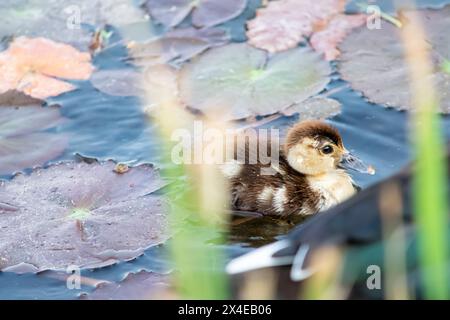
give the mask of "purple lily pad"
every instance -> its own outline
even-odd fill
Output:
[[[147,0],[146,5],[145,6],[152,16],[159,22],[168,27],[173,27],[179,25],[192,11],[192,23],[197,27],[209,27],[223,23],[240,15],[245,9],[247,5],[247,0],[229,0],[225,1],[221,0]]]
[[[42,131],[60,124],[63,119],[57,106],[45,107],[41,107],[39,100],[28,97],[21,93],[15,91],[11,91],[4,94],[0,95],[0,174],[9,174],[22,169],[41,165],[63,153],[68,141],[67,135],[61,134],[56,134]]]
[[[226,44],[230,40],[229,36],[225,30],[216,28],[199,29],[191,28],[183,28],[170,31],[162,38],[151,40],[147,42],[138,43],[134,43],[129,47],[129,51],[134,63],[139,66],[149,66],[168,63],[177,66],[203,52],[209,48]]]
[[[173,27],[177,25],[183,21],[187,17],[194,7],[193,0],[148,0],[145,4],[146,9],[148,10],[153,18],[164,25],[168,27]]]
[[[210,47],[209,43],[205,40],[193,38],[165,37],[163,38],[143,43],[137,43],[130,47],[129,51],[135,65],[142,66],[150,66],[160,64],[170,63],[176,65],[192,58]]]
[[[193,12],[192,17],[192,21],[195,26],[200,27],[209,27],[223,23],[236,17],[240,15],[245,9],[247,5],[247,0],[229,0],[225,1],[221,0],[201,0],[199,4]]]
[[[119,283],[99,283],[93,293],[87,294],[80,295],[80,299],[85,300],[137,300],[160,299],[162,294],[166,293],[170,285],[170,277],[164,274],[160,274],[152,272],[141,271],[137,273],[130,273]]]
[[[329,98],[319,97],[312,97],[301,103],[297,103],[281,111],[282,115],[290,116],[298,114],[301,121],[308,120],[321,120],[335,116],[341,113],[341,104],[337,100]]]
[[[175,29],[170,31],[165,34],[166,37],[181,38],[193,38],[203,40],[208,42],[212,46],[218,46],[226,44],[230,41],[230,37],[226,30],[219,28],[203,28],[199,29],[191,27],[186,28],[181,28]]]
[[[123,260],[130,260],[140,255],[148,247],[162,243],[168,238],[167,226],[166,205],[163,196],[149,195],[166,185],[153,165],[141,165],[118,173],[115,162],[109,161],[104,163],[66,162],[53,165],[45,169],[36,169],[29,175],[17,175],[11,180],[0,184],[0,235],[0,270],[15,271],[15,267],[27,265],[34,267],[36,271],[61,269],[71,265],[88,268],[102,267]]]
[[[81,24],[88,24],[101,27],[104,23],[116,26],[121,26],[143,21],[148,21],[144,10],[136,5],[131,0],[85,0],[73,1],[49,0],[2,0],[0,4],[0,15],[2,18],[2,27],[0,31],[0,38],[4,36],[15,36],[44,37],[59,42],[68,43],[84,51],[88,48],[92,35],[90,31]]]
[[[118,69],[116,70],[101,70],[94,73],[90,80],[94,87],[100,91],[107,94],[114,96],[142,96],[144,92],[142,85],[142,75],[138,72],[132,70],[126,69]]]
[[[338,69],[343,79],[349,82],[353,89],[361,92],[370,102],[402,110],[414,110],[409,79],[408,67],[405,60],[405,50],[400,31],[397,27],[382,20],[380,29],[370,30],[364,27],[358,29],[349,35],[340,46],[342,54],[339,60]],[[440,10],[423,10],[403,11],[402,15],[407,23],[411,14],[415,14],[419,16],[425,30],[428,52],[433,68],[430,78],[440,96],[440,113],[450,114],[450,75],[443,68],[444,62],[450,59],[450,13],[450,5]]]

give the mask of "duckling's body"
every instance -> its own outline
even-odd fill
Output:
[[[310,215],[329,208],[347,199],[356,193],[356,189],[351,178],[347,172],[339,167],[343,156],[347,152],[343,146],[341,137],[335,129],[324,123],[316,121],[301,122],[289,130],[284,145],[277,146],[279,153],[278,159],[270,164],[263,164],[259,161],[255,164],[237,160],[237,153],[235,152],[235,161],[228,163],[221,168],[223,172],[230,182],[232,205],[233,210],[254,211],[269,215],[287,216],[292,214],[299,215]],[[320,153],[324,148],[328,152],[330,148],[334,151],[327,154]],[[246,157],[249,156],[249,146],[246,142]],[[272,168],[272,174],[267,174],[267,168]],[[272,144],[277,142],[272,140]]]

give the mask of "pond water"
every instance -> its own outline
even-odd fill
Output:
[[[95,90],[89,82],[79,82],[77,90],[54,98],[49,102],[61,104],[61,113],[70,120],[57,128],[58,131],[70,134],[70,145],[64,154],[54,161],[73,159],[75,153],[90,157],[120,161],[134,164],[151,162],[163,167],[161,145],[157,137],[157,126],[147,120],[142,111],[140,101],[133,97],[114,97]],[[408,145],[408,114],[369,103],[358,93],[353,91],[335,74],[334,79],[327,89],[343,88],[330,96],[341,102],[343,106],[342,113],[328,121],[340,130],[347,148],[353,151],[367,163],[371,164],[377,169],[377,174],[373,176],[358,174],[353,175],[356,183],[364,188],[391,175],[409,162],[410,156]],[[93,288],[83,286],[81,290],[70,290],[66,288],[65,282],[51,277],[51,273],[46,272],[38,275],[29,274],[21,275],[10,273],[0,273],[0,299],[75,299],[83,292],[90,292]],[[278,239],[288,232],[299,221],[284,221],[268,218],[259,218],[244,220],[237,218],[232,226],[228,244],[224,246],[229,258],[234,257],[257,247]],[[140,270],[166,272],[170,270],[166,244],[147,250],[144,255],[134,260],[91,271],[83,271],[83,275],[87,277],[112,281],[119,281],[129,272],[136,272]],[[119,45],[101,53],[94,60],[96,67],[104,69],[122,67],[133,68],[122,61],[126,54],[126,49]],[[252,15],[259,1],[251,1],[251,5],[242,16],[221,26],[229,30],[235,42],[245,40],[243,22]],[[282,117],[263,126],[284,130],[298,119],[295,117]],[[450,140],[450,116],[442,116],[445,137]]]

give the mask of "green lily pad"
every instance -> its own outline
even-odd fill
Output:
[[[296,103],[300,103],[323,90],[330,80],[329,76],[331,71],[329,64],[321,59],[319,55],[308,48],[298,48],[271,56],[265,51],[254,48],[246,44],[231,44],[225,46],[212,49],[185,65],[181,71],[179,78],[180,96],[184,103],[189,107],[196,109],[209,116],[218,116],[222,119],[231,120],[247,118],[253,116],[263,116],[273,114],[281,111]]]
[[[411,94],[410,90],[408,68],[405,61],[404,49],[399,29],[392,24],[382,21],[380,29],[370,30],[364,27],[357,30],[348,36],[340,46],[342,53],[338,67],[343,79],[349,82],[354,89],[362,92],[365,97],[371,102],[402,110],[412,110]],[[424,25],[429,55],[434,66],[432,80],[441,99],[440,108],[441,113],[450,113],[450,75],[445,70],[445,62],[449,60],[450,54],[450,5],[441,10],[421,10],[415,11],[420,17]],[[411,11],[404,11],[404,15],[407,21]]]

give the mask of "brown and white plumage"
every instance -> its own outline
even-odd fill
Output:
[[[245,159],[238,159],[238,152],[234,150],[234,161],[222,166],[222,171],[229,180],[231,192],[232,206],[234,210],[256,211],[269,215],[287,216],[292,214],[299,215],[309,215],[336,205],[356,193],[351,176],[340,166],[348,159],[353,168],[364,168],[359,160],[351,156],[343,145],[342,139],[337,130],[325,123],[317,121],[307,121],[298,123],[289,130],[284,143],[276,147],[279,151],[279,158],[271,164],[264,164],[259,161],[250,165],[248,160],[251,152],[256,153],[258,160],[258,149],[251,150],[247,141],[245,145]],[[270,167],[273,174],[265,174]],[[279,143],[276,141],[267,141],[268,144]]]

